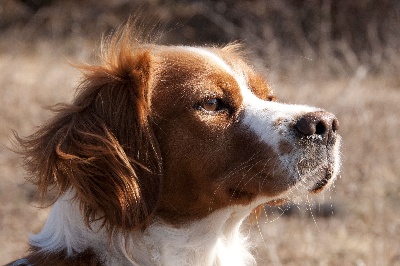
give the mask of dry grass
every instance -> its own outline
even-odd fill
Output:
[[[41,205],[34,199],[35,188],[24,181],[24,173],[20,166],[21,162],[17,156],[6,147],[11,147],[12,130],[17,130],[20,134],[25,135],[32,131],[50,115],[42,108],[58,101],[67,100],[72,94],[73,85],[78,72],[68,66],[64,60],[53,54],[49,55],[45,52],[30,55],[0,54],[0,93],[1,97],[0,112],[1,119],[0,130],[0,198],[0,234],[1,238],[0,245],[0,264],[5,263],[11,259],[20,256],[27,247],[27,235],[40,229],[47,216],[48,210],[34,207]],[[49,51],[56,48],[55,47],[48,47]]]
[[[400,184],[399,180],[400,166],[400,118],[400,79],[371,75],[366,68],[359,67],[353,77],[322,80],[313,75],[280,75],[274,72],[266,73],[278,96],[282,101],[320,106],[336,114],[340,122],[340,132],[343,138],[343,172],[334,187],[320,196],[311,198],[291,208],[294,214],[287,215],[278,209],[268,209],[268,214],[259,221],[260,232],[255,225],[250,236],[259,247],[256,252],[262,265],[400,265]],[[34,188],[25,182],[18,157],[8,150],[13,129],[23,135],[31,132],[48,118],[49,114],[43,107],[62,101],[68,101],[73,95],[73,89],[79,79],[79,72],[67,64],[68,59],[74,62],[93,61],[94,44],[84,39],[75,40],[72,44],[53,40],[37,42],[32,50],[15,45],[17,40],[11,38],[0,41],[0,203],[0,265],[22,255],[27,247],[27,235],[39,231],[46,219],[48,209],[41,209],[34,196]],[[313,63],[298,58],[290,64],[304,65]],[[318,214],[319,208],[328,210],[328,217]]]

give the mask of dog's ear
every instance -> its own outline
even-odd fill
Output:
[[[158,147],[149,121],[150,113],[149,93],[152,70],[152,57],[146,49],[136,47],[127,33],[123,32],[113,37],[103,52],[102,64],[98,66],[83,66],[84,79],[79,87],[77,96],[73,104],[58,106],[56,117],[34,134],[25,139],[17,138],[23,148],[23,153],[27,167],[32,177],[32,181],[38,185],[43,197],[50,187],[56,187],[60,195],[70,189],[74,191],[79,202],[87,225],[96,220],[102,220],[110,233],[116,229],[126,231],[144,227],[157,206],[160,191],[162,172],[162,163]]]

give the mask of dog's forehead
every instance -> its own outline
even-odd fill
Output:
[[[163,59],[168,61],[179,62],[183,62],[188,61],[202,63],[203,65],[210,64],[222,69],[227,72],[232,74],[232,69],[230,65],[222,58],[218,52],[223,52],[223,49],[215,48],[200,47],[188,46],[156,46],[154,52]]]
[[[161,58],[160,62],[162,67],[170,68],[174,66],[182,70],[182,75],[188,74],[183,72],[189,72],[191,76],[196,76],[202,78],[202,75],[210,75],[219,72],[232,77],[240,88],[247,88],[259,97],[263,98],[273,93],[263,78],[252,69],[243,59],[240,53],[234,49],[229,49],[229,46],[224,48],[193,47],[189,46],[176,46],[174,47],[160,47],[158,54]]]
[[[211,64],[216,67],[221,69],[229,74],[233,76],[237,75],[231,65],[228,64],[221,56],[214,52],[206,48],[192,47],[182,47],[183,50],[186,51],[190,52],[191,56],[199,57],[203,59],[205,63]],[[214,51],[216,50],[215,48]]]

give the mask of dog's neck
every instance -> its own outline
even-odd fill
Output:
[[[156,219],[144,232],[134,232],[125,239],[123,235],[115,234],[110,242],[104,228],[100,229],[95,223],[89,229],[84,223],[77,201],[72,199],[71,192],[57,200],[43,229],[39,234],[30,237],[31,245],[39,248],[43,251],[53,253],[64,251],[70,256],[74,256],[89,249],[93,251],[105,265],[249,265],[254,264],[254,260],[249,251],[249,247],[245,237],[240,233],[240,226],[251,210],[250,206],[234,206],[217,211],[202,219],[179,227],[173,227]]]

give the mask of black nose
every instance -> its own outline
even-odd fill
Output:
[[[339,123],[336,117],[332,114],[328,112],[322,111],[313,112],[307,113],[299,118],[295,125],[296,129],[302,134],[306,136],[319,135],[327,139],[335,132],[339,129]]]

